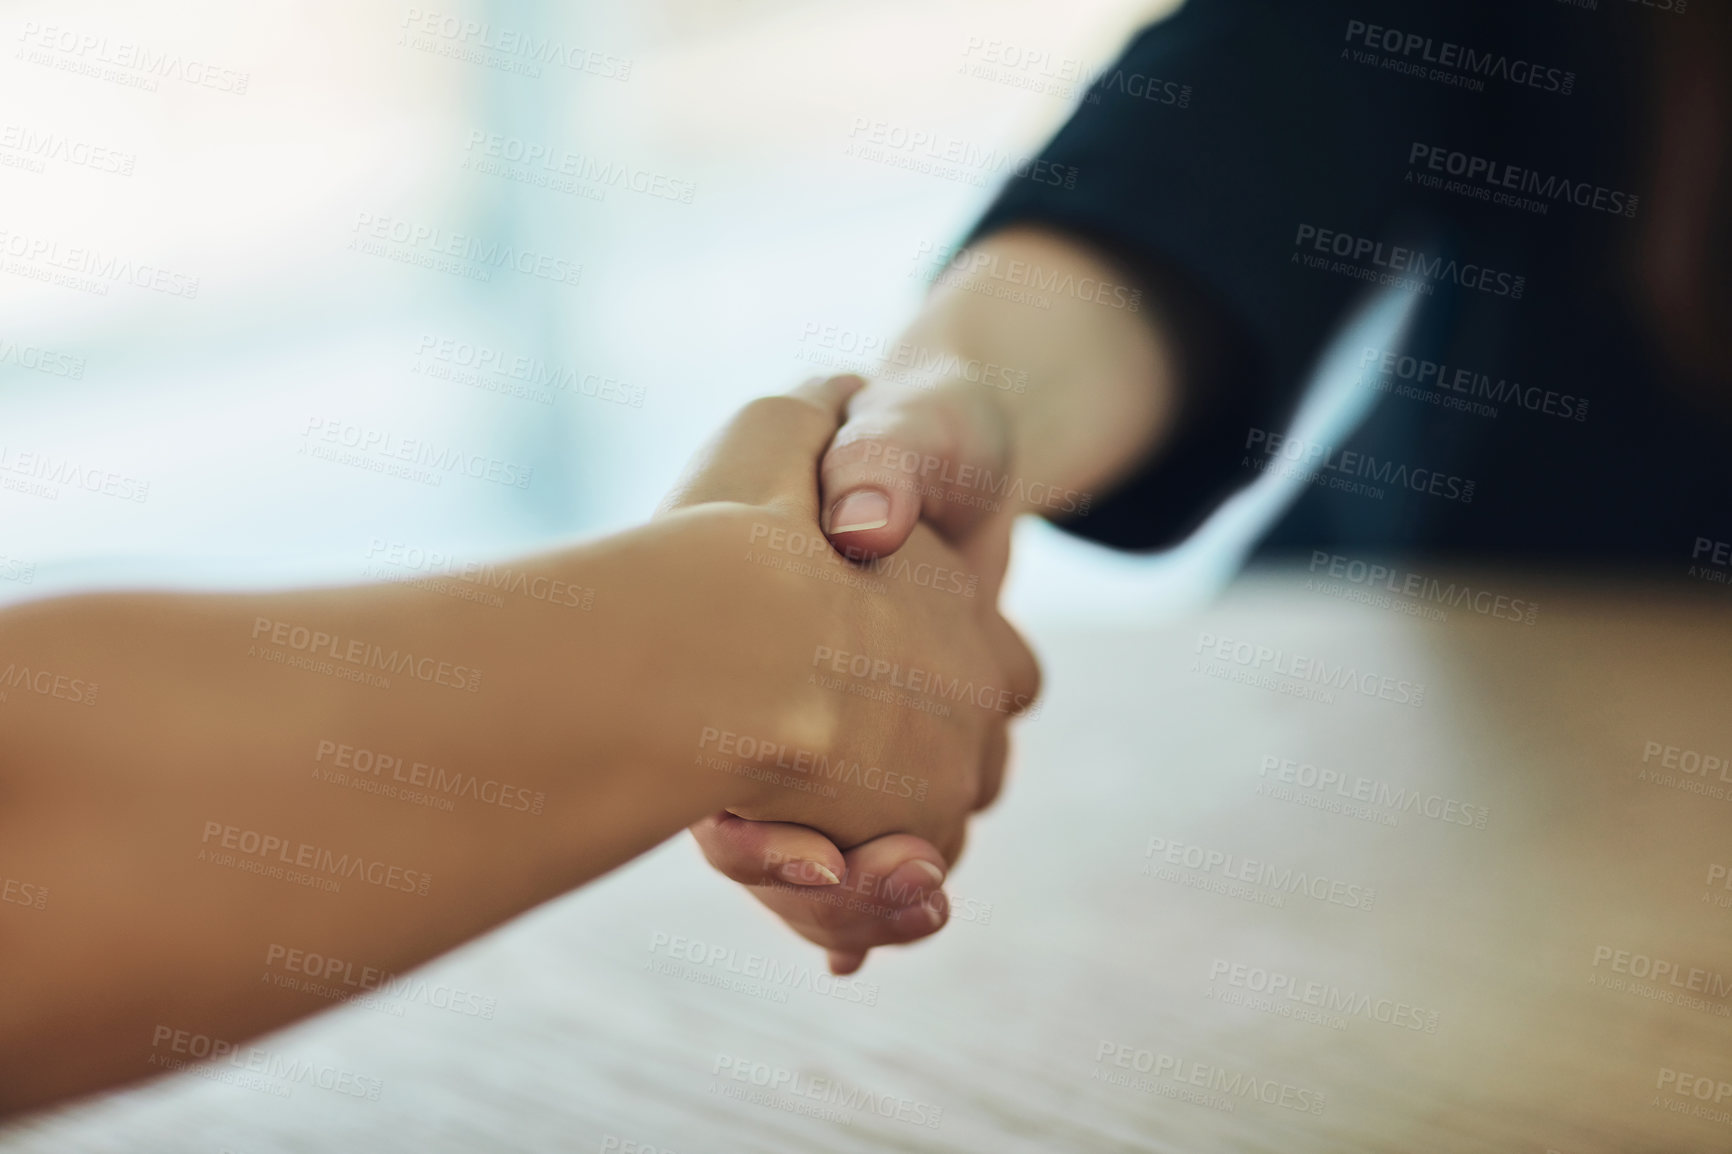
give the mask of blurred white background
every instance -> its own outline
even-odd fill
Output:
[[[960,0],[851,6],[820,0],[665,0],[649,3],[406,6],[64,3],[11,6],[9,56],[1,73],[0,480],[0,599],[125,582],[212,586],[360,580],[379,541],[487,557],[641,521],[694,446],[740,401],[849,360],[811,335],[834,326],[843,345],[892,338],[916,307],[932,265],[915,256],[955,242],[992,195],[998,176],[962,182],[847,156],[860,117],[986,154],[1030,154],[1070,112],[1082,76],[1106,64],[1133,29],[1170,4],[1095,0],[1063,6]],[[1224,569],[1116,559],[1039,527],[1028,530],[1010,597],[1014,608],[1119,615],[1194,601]],[[448,473],[435,485],[305,455],[323,431],[533,471],[524,488]],[[508,248],[582,268],[575,286],[494,267],[487,282],[422,266],[435,243]],[[463,367],[481,348],[567,385],[513,396],[507,373]],[[508,157],[537,148],[576,175],[557,188],[516,179],[546,167],[486,155],[491,138]],[[429,239],[356,251],[375,223]],[[509,49],[527,37],[564,46],[567,65]]]

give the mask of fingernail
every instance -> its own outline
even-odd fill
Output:
[[[785,881],[795,885],[812,886],[825,886],[839,884],[840,878],[832,871],[820,863],[813,861],[796,860],[784,863],[779,867],[778,874]]]
[[[939,890],[944,880],[944,873],[927,860],[916,859],[906,862],[895,870],[885,882],[885,893],[893,899],[900,896],[904,907],[925,900],[929,894]]]
[[[888,524],[890,507],[887,495],[875,490],[861,489],[846,495],[834,506],[831,514],[829,532],[833,534],[862,531],[879,528]]]

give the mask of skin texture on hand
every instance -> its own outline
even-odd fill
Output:
[[[1135,311],[1057,295],[1046,310],[1002,299],[971,269],[1014,262],[1078,282],[1123,283],[1127,276],[1081,241],[1044,230],[1012,229],[983,239],[969,257],[959,256],[900,341],[942,368],[922,376],[888,365],[849,400],[846,419],[820,463],[822,525],[839,554],[860,561],[896,554],[917,532],[934,531],[981,573],[995,601],[1008,559],[1011,527],[1019,514],[1084,515],[1095,494],[1128,474],[1170,436],[1178,411],[1176,342],[1152,296]],[[832,967],[843,973],[858,968],[868,948],[911,941],[880,909],[840,906],[823,895],[785,885],[756,891],[760,899],[804,936],[830,949]],[[806,860],[838,872],[843,854],[823,838],[787,825],[759,831],[733,822],[693,827],[706,856],[732,878],[753,884],[752,856]],[[998,772],[982,791],[982,806],[997,792],[1004,759],[992,760]],[[958,377],[940,371],[955,364],[969,367]],[[930,861],[937,849],[926,845],[917,852]]]
[[[1177,360],[1175,335],[1167,331],[1158,297],[1138,297],[1134,309],[1054,293],[1045,309],[998,297],[980,267],[1021,266],[1071,283],[1122,284],[1128,276],[1080,241],[1042,230],[1012,229],[986,238],[954,261],[898,345],[920,349],[934,369],[919,375],[888,365],[850,400],[847,415],[820,467],[826,529],[837,548],[877,555],[900,549],[916,521],[923,521],[964,550],[974,537],[1027,511],[1057,518],[1086,515],[1088,500],[1129,473],[1169,436],[1177,413]],[[861,515],[863,507],[882,511],[876,518]]]
[[[930,843],[911,835],[887,834],[842,853],[824,836],[802,825],[749,821],[721,812],[691,827],[711,864],[726,876],[752,889],[755,896],[808,940],[827,949],[832,970],[839,975],[858,970],[869,948],[911,942],[937,932],[948,920],[949,908],[941,887],[946,873],[945,860]]]
[[[715,515],[733,529],[736,554],[754,580],[736,594],[737,635],[721,629],[723,652],[697,651],[691,671],[676,670],[666,688],[672,700],[691,703],[700,737],[688,756],[746,782],[745,794],[726,809],[739,818],[804,824],[821,832],[843,851],[886,833],[910,833],[929,841],[947,858],[960,848],[967,816],[996,786],[1004,747],[1001,731],[1038,690],[1038,670],[1030,651],[995,609],[996,577],[982,597],[980,576],[929,528],[917,527],[897,559],[859,572],[836,556],[816,529],[816,458],[834,430],[835,415],[795,395],[753,402],[698,459],[696,479],[678,486],[659,515],[667,521],[713,508],[718,489],[748,496],[749,509],[721,508]],[[727,660],[746,671],[744,698],[709,672]],[[897,676],[917,676],[924,689],[892,688]],[[857,382],[810,385],[839,396]],[[730,658],[728,644],[751,651]],[[774,702],[771,715],[755,706]]]
[[[1033,660],[989,604],[895,577],[873,594],[753,556],[781,531],[816,532],[818,458],[836,428],[850,385],[833,383],[749,405],[696,464],[662,516],[648,526],[511,564],[530,581],[595,590],[593,613],[522,596],[488,606],[401,584],[250,594],[125,593],[46,599],[0,611],[0,661],[46,689],[10,698],[0,710],[0,833],[8,872],[53,895],[28,925],[6,924],[0,976],[0,1113],[159,1074],[175,1064],[162,1036],[199,1037],[228,1051],[327,1004],[260,978],[274,948],[308,952],[396,975],[617,866],[718,810],[801,822],[850,850],[843,868],[856,877],[892,872],[883,858],[905,844],[877,839],[909,828],[955,852],[966,812],[978,801],[1005,716],[975,708],[908,729],[863,698],[808,681],[816,644],[900,660],[1033,694]],[[446,810],[352,788],[359,750],[376,771],[384,760],[471,783]],[[860,775],[824,780],[810,760],[768,777],[759,759],[720,753],[728,729],[774,749],[803,749],[831,764],[882,768],[874,789]],[[929,568],[962,564],[935,536],[909,545]],[[886,769],[928,782],[919,801],[882,788]],[[489,802],[477,782],[499,785],[528,808]],[[788,785],[833,784],[834,797]]]

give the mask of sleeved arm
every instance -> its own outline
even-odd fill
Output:
[[[1404,146],[1444,111],[1429,86],[1377,74],[1349,58],[1347,6],[1332,0],[1191,0],[1178,14],[1139,33],[1119,58],[1095,79],[1073,116],[1041,154],[1050,165],[1075,169],[1074,187],[1012,180],[971,233],[971,241],[1013,225],[1035,225],[1074,235],[1116,263],[1145,288],[1144,307],[1162,310],[1163,329],[1178,335],[1183,394],[1175,437],[1133,476],[1066,529],[1116,548],[1151,549],[1175,545],[1251,475],[1239,466],[1248,427],[1281,428],[1296,401],[1307,366],[1364,286],[1358,281],[1294,267],[1301,225],[1375,234],[1400,207]]]

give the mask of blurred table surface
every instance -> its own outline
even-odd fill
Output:
[[[1007,795],[979,823],[951,883],[954,923],[927,944],[875,954],[855,981],[832,986],[817,954],[706,867],[685,838],[425,969],[423,991],[342,1007],[269,1039],[272,1051],[380,1080],[376,1102],[277,1076],[253,1085],[185,1075],[14,1123],[0,1134],[0,1151],[672,1151],[1554,1151],[1732,1150],[1732,767],[1732,590],[1693,582],[1570,582],[1493,572],[1428,574],[1476,591],[1456,606],[1295,572],[1264,571],[1242,579],[1208,611],[1158,628],[1031,627],[1047,673],[1046,705],[1021,731]],[[1322,695],[1292,672],[1345,668],[1374,692]]]

